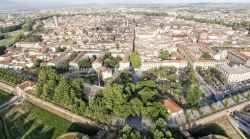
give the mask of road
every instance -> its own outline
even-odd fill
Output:
[[[199,73],[196,71],[195,70],[195,75],[197,78],[200,84],[201,89],[202,89],[205,94],[206,98],[207,97],[213,96],[211,95],[213,94],[217,91],[215,90],[209,85],[204,81],[203,77],[201,77]]]
[[[7,110],[13,106],[14,105],[21,103],[23,100],[23,98],[19,96],[15,96],[7,102],[0,106],[0,113],[1,113]]]
[[[225,99],[220,101],[214,102],[208,105],[201,107],[192,109],[188,109],[184,111],[184,113],[179,114],[175,116],[170,116],[167,120],[168,125],[171,126],[179,126],[187,123],[190,121],[194,121],[202,116],[204,116],[212,114],[216,112],[217,111],[222,110],[231,106],[235,106],[242,102],[249,101],[246,96],[247,96],[248,92],[244,92],[246,93],[239,94],[239,102],[236,101],[234,97]],[[224,103],[226,99],[228,102],[227,106],[226,107]]]
[[[238,111],[234,111],[234,112],[229,115],[233,118],[233,119],[236,124],[237,127],[243,130],[247,133],[250,134],[250,115],[248,115],[244,113]]]
[[[239,86],[232,87],[228,89],[217,92],[217,94],[215,94],[217,100],[219,100],[223,99],[227,97],[229,97],[233,95],[240,93],[238,92],[243,92],[249,90],[250,88],[250,83],[244,83],[246,84],[237,85]]]

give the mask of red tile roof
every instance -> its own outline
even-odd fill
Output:
[[[175,113],[183,110],[181,107],[172,100],[170,99],[162,99],[161,102],[171,113]]]

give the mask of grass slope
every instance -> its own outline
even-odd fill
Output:
[[[34,139],[54,139],[61,135],[62,134],[72,131],[79,131],[80,127],[79,126],[74,124],[47,111],[33,105],[29,103],[24,103],[24,104],[16,106],[4,114],[3,116],[7,124],[8,130],[9,128],[10,138],[13,139],[17,138]],[[93,130],[89,128],[90,129],[86,129],[92,132],[85,133],[88,134],[96,134],[97,130]]]
[[[8,101],[12,96],[12,95],[5,92],[1,90],[0,91],[0,105],[1,105]]]
[[[15,38],[14,37],[10,37],[5,39],[4,39],[0,41],[0,47],[8,47],[14,44],[15,42]]]

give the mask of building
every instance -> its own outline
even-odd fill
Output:
[[[171,115],[171,116],[175,116],[179,114],[183,113],[183,110],[179,105],[169,98],[165,99],[162,99],[161,102],[167,109],[168,111]]]
[[[246,64],[250,63],[250,61],[249,57],[243,54],[236,50],[229,50],[228,53],[228,59],[232,62],[240,64]]]
[[[67,50],[60,55],[56,57],[46,64],[49,66],[53,66],[56,67],[60,66],[63,62],[67,60],[72,53],[71,49]]]
[[[186,46],[180,46],[179,48],[178,46],[178,51],[185,57],[187,58],[189,62],[188,64],[195,69],[197,67],[207,68],[212,67],[216,67],[218,65],[224,64],[228,64],[230,61],[227,59],[220,57],[220,59],[213,59],[215,58],[209,59],[204,59],[199,56],[202,52],[207,51],[205,52],[212,51],[211,49],[208,49],[204,47],[196,47],[189,48]],[[212,54],[213,56],[214,52],[209,52],[211,56]],[[197,53],[199,54],[196,54]]]
[[[26,97],[24,95],[26,94],[23,94],[27,91],[32,90],[34,88],[35,84],[35,82],[30,81],[26,81],[22,83],[16,87],[17,94],[21,96]]]
[[[101,78],[104,79],[110,78],[113,77],[113,73],[112,69],[106,68],[107,67],[102,67],[98,69],[98,72],[101,74]]]
[[[186,60],[166,60],[162,61],[145,61],[141,63],[140,71],[141,70],[142,71],[146,71],[150,69],[164,67],[170,67],[183,68],[188,66],[188,64]]]
[[[228,82],[239,82],[243,81],[248,80],[250,79],[250,68],[247,67],[243,65],[230,65],[226,64],[228,65],[218,65],[218,69],[224,73],[226,75]]]

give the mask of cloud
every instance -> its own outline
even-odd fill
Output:
[[[8,0],[11,1],[28,2],[35,2],[52,3],[66,3],[70,4],[91,3],[132,3],[151,3],[188,3],[205,2],[215,2],[213,3],[220,2],[229,2],[246,3],[250,3],[250,1],[248,0],[216,0]]]

